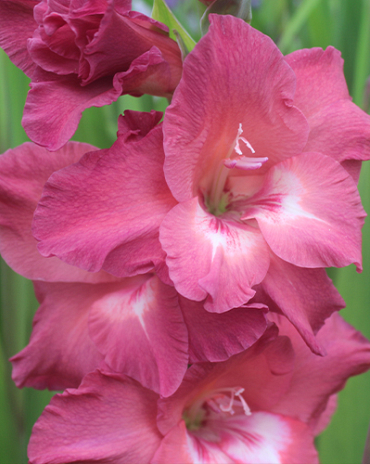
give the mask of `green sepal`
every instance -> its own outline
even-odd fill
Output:
[[[191,37],[175,16],[167,5],[164,0],[154,0],[152,14],[152,18],[168,26],[170,33],[169,33],[171,38],[179,43],[179,46],[183,54],[185,51],[185,55],[193,49],[196,43]],[[181,47],[183,43],[185,47],[184,51]],[[181,40],[177,40],[177,33]]]

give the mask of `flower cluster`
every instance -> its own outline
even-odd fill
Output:
[[[370,158],[370,117],[352,103],[344,78],[340,54],[335,48],[300,50],[284,57],[271,39],[238,18],[227,15],[210,15],[210,30],[184,59],[165,25],[132,10],[129,0],[3,0],[0,4],[0,45],[32,80],[22,120],[32,142],[7,151],[0,159],[0,254],[15,271],[33,281],[40,308],[36,314],[30,344],[12,358],[15,385],[66,391],[55,396],[35,425],[29,445],[30,464],[73,463],[291,463],[301,464],[318,462],[313,438],[327,426],[335,407],[335,398],[349,377],[370,369],[370,343],[335,313],[345,305],[324,269],[354,264],[361,272],[361,229],[365,216],[356,186],[362,161]],[[127,111],[119,117],[117,139],[108,150],[70,141],[85,107],[108,105],[124,93],[139,96],[146,93],[171,99],[165,114]]]

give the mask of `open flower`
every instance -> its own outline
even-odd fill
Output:
[[[0,43],[15,64],[21,68],[31,79],[31,88],[26,102],[23,120],[24,127],[31,140],[52,150],[58,149],[68,141],[76,129],[83,110],[89,107],[108,105],[124,94],[139,96],[146,93],[169,97],[173,92],[180,78],[182,69],[181,54],[176,42],[169,38],[166,26],[140,13],[131,11],[131,0],[105,0],[97,2],[81,2],[77,0],[59,1],[5,0],[0,3]]]
[[[277,320],[282,336],[277,337],[276,327],[271,327],[253,347],[223,363],[207,363],[190,366],[177,393],[167,398],[162,398],[131,379],[111,372],[105,366],[85,377],[80,387],[55,396],[34,427],[29,446],[29,460],[33,464],[87,463],[91,462],[124,464],[138,463],[198,464],[202,463],[275,464],[291,463],[302,464],[319,462],[312,439],[326,427],[335,408],[335,393],[342,389],[347,378],[370,368],[370,343],[335,314],[326,323],[318,335],[328,352],[327,357],[318,357],[311,353],[293,327],[285,319]]]

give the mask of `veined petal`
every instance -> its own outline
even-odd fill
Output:
[[[133,464],[149,462],[160,444],[161,437],[156,426],[156,394],[130,379],[116,374],[101,373],[97,371],[86,376],[80,388],[76,390],[68,389],[63,394],[55,395],[34,426],[28,449],[30,464],[41,464],[90,463],[95,462],[104,463],[113,462],[117,464]]]
[[[236,17],[212,15],[209,31],[199,42],[184,62],[183,75],[164,117],[165,176],[172,193],[178,201],[188,200],[198,194],[199,184],[204,191],[208,190],[220,165],[234,147],[240,124],[246,138],[255,151],[254,157],[269,158],[261,169],[265,172],[274,163],[300,153],[306,144],[308,133],[308,123],[300,110],[293,106],[295,86],[295,74],[271,39]]]
[[[178,388],[186,371],[188,363],[188,334],[178,302],[177,293],[173,288],[164,284],[155,276],[149,275],[127,280],[127,284],[118,289],[114,292],[108,293],[92,305],[89,321],[90,334],[99,349],[105,356],[105,362],[115,371],[124,373],[139,381],[144,386],[159,393],[163,396],[169,396]]]
[[[173,207],[163,221],[160,228],[160,241],[167,255],[166,260],[169,270],[170,277],[179,293],[189,299],[199,301],[206,299],[204,307],[211,312],[223,312],[246,303],[255,293],[252,287],[263,279],[269,266],[269,255],[267,247],[258,229],[230,219],[216,217],[210,214],[202,208],[197,197]]]
[[[96,282],[117,280],[103,271],[93,274],[69,265],[54,257],[47,259],[41,256],[37,249],[37,242],[32,235],[31,226],[34,211],[41,196],[43,187],[49,176],[54,172],[76,162],[87,152],[96,149],[91,145],[75,142],[69,142],[66,146],[54,153],[31,143],[27,142],[4,153],[0,158],[0,253],[9,266],[18,273],[29,279],[36,280],[72,282]]]
[[[283,260],[302,267],[341,267],[353,263],[361,270],[361,229],[365,217],[356,185],[347,172],[336,162],[330,158],[317,153],[303,153],[271,168],[260,191],[248,201],[243,219],[256,218],[262,233],[273,252]]]
[[[246,305],[240,308],[235,308],[222,314],[212,313],[205,310],[202,303],[189,300],[180,296],[180,303],[189,334],[189,349],[190,363],[211,361],[216,362],[224,361],[235,354],[239,353],[253,345],[261,336],[267,328],[267,323],[265,314],[268,310],[267,306],[256,304]],[[212,337],[208,336],[212,332]]]
[[[158,239],[158,230],[163,217],[176,203],[166,185],[163,174],[162,128],[157,126],[143,138],[136,137],[125,143],[121,138],[109,149],[86,154],[80,162],[52,175],[46,185],[34,217],[34,236],[40,241],[38,248],[43,257],[55,255],[66,262],[95,273],[102,268],[114,275],[124,277],[150,271],[165,258]]]

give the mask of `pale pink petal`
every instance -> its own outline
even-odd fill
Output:
[[[18,387],[31,387],[41,389],[61,390],[70,387],[78,387],[84,375],[98,367],[103,357],[98,351],[88,334],[88,314],[93,302],[107,293],[116,291],[120,284],[112,284],[54,283],[36,282],[35,288],[38,299],[41,305],[34,318],[32,335],[29,344],[19,353],[11,358],[13,365],[13,379]]]
[[[22,70],[26,75],[31,76],[35,68],[35,65],[29,55],[27,48],[27,41],[32,35],[37,26],[33,16],[33,7],[38,4],[38,0],[0,0],[0,45],[8,55],[12,62]]]
[[[175,92],[172,103],[166,111],[164,123],[166,163],[164,168],[167,182],[176,199],[180,201],[188,200],[198,194],[199,184],[204,191],[208,189],[220,166],[233,148],[241,123],[245,138],[255,150],[254,157],[268,158],[261,171],[281,160],[299,154],[307,143],[308,125],[305,117],[293,104],[296,77],[271,39],[236,17],[213,15],[209,32],[204,36],[185,60],[182,79]]]
[[[333,312],[345,307],[345,303],[326,273],[325,269],[310,269],[297,267],[280,259],[272,253],[268,272],[257,290],[256,301],[262,301],[273,311],[282,312],[297,329],[313,352],[320,354],[325,354],[322,346],[318,344],[315,335],[322,326],[324,322]],[[267,293],[267,300],[262,294]]]
[[[342,99],[350,100],[347,86],[343,72],[343,60],[339,51],[330,46],[325,51],[320,48],[304,49],[296,51],[284,57],[287,63],[292,67],[297,79],[296,90],[294,99],[294,103],[304,114],[308,118],[319,111],[326,106]]]
[[[165,256],[161,248],[158,237],[159,226],[164,216],[176,203],[166,185],[163,174],[162,127],[157,126],[143,138],[133,137],[125,144],[125,135],[119,138],[112,148],[86,154],[79,163],[53,174],[45,186],[43,195],[34,216],[34,236],[40,241],[38,248],[43,256],[55,255],[66,262],[86,270],[96,272],[102,268],[115,276],[127,276],[148,272],[163,261]]]
[[[136,382],[116,374],[103,375],[98,371],[87,376],[78,390],[69,390],[54,397],[34,426],[28,449],[30,464],[61,464],[70,463],[131,464],[146,463],[150,461],[159,445],[161,437],[156,427],[156,394],[142,387]]]
[[[169,270],[169,275],[179,293],[189,299],[199,301],[206,299],[204,306],[208,310],[214,312],[223,312],[246,303],[256,292],[251,288],[263,280],[269,265],[269,256],[267,247],[258,229],[226,217],[215,217],[202,208],[197,197],[173,207],[164,219],[160,228],[160,241],[167,255],[166,260]]]
[[[159,393],[163,396],[169,396],[178,388],[186,371],[188,363],[188,334],[178,302],[177,293],[173,288],[163,284],[157,277],[151,275],[133,279],[126,279],[127,283],[113,292],[108,293],[99,300],[93,303],[89,321],[90,334],[99,349],[105,356],[105,362],[116,371],[124,373],[139,381],[142,385]]]
[[[332,395],[343,389],[348,378],[370,369],[370,342],[346,322],[335,312],[327,321],[317,335],[318,342],[323,346],[327,353],[325,357],[317,356],[311,352],[288,321],[281,317],[278,322],[280,333],[288,335],[292,341],[296,355],[296,362],[294,372],[289,390],[271,410],[281,414],[295,417],[310,425],[314,429],[320,429],[320,417],[323,413],[327,414],[328,403]],[[333,412],[333,406],[329,411]],[[309,378],[306,376],[309,371]]]
[[[248,201],[243,219],[256,218],[264,238],[274,253],[282,259],[298,266],[307,267],[341,267],[353,263],[361,270],[361,229],[365,216],[356,186],[353,180],[339,164],[330,158],[317,153],[303,153],[271,168],[260,191]]]
[[[253,304],[231,310],[221,314],[211,313],[205,310],[201,302],[195,302],[180,296],[180,303],[189,334],[189,349],[190,363],[211,361],[212,362],[218,362],[223,361],[234,355],[243,351],[255,343],[265,331],[267,326],[265,314],[269,308],[263,305]]]
[[[33,237],[31,231],[31,224],[34,211],[41,196],[43,187],[48,178],[53,172],[78,161],[86,152],[95,149],[91,145],[74,142],[70,142],[63,148],[54,153],[49,152],[45,149],[28,142],[14,149],[10,149],[0,157],[0,251],[3,258],[16,272],[32,280],[61,281],[67,282],[72,281],[98,282],[112,280],[113,277],[104,272],[92,274],[66,264],[54,257],[49,259],[43,258],[37,250],[37,242]]]

